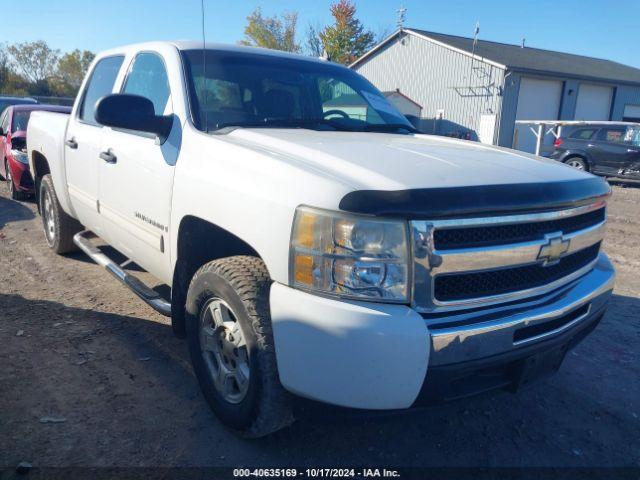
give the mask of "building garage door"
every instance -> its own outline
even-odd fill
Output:
[[[623,117],[623,121],[634,122],[640,122],[640,105],[634,105],[626,104],[625,107]]]
[[[548,80],[526,77],[522,77],[520,85],[516,118],[518,120],[557,120],[559,115],[563,85],[563,81]],[[514,142],[517,149],[533,153],[535,150],[536,139],[528,126],[524,125],[518,125],[516,131],[517,139],[514,137]],[[553,142],[549,138],[548,142]]]
[[[574,119],[577,120],[585,120],[604,121],[609,120],[613,95],[613,88],[611,87],[589,84],[581,84],[579,88]]]

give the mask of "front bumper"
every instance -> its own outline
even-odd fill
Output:
[[[271,313],[280,380],[286,389],[303,397],[340,406],[367,409],[404,409],[419,403],[456,398],[498,387],[515,386],[558,367],[566,351],[589,332],[602,316],[613,289],[615,272],[607,256],[601,253],[594,269],[576,281],[544,297],[452,315],[424,317],[407,306],[338,300],[312,295],[275,283],[271,291]],[[531,367],[537,362],[543,366]]]

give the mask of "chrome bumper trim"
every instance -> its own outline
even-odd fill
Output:
[[[488,315],[484,311],[472,316],[467,316],[468,324],[449,328],[443,327],[450,318],[440,319],[434,318],[429,321],[428,325],[438,324],[437,328],[430,328],[431,342],[431,350],[430,365],[443,365],[457,363],[487,357],[506,352],[523,345],[556,335],[588,319],[602,310],[609,298],[614,287],[615,273],[613,266],[605,254],[601,253],[592,271],[568,288],[552,303],[510,315],[506,310],[503,317],[482,322],[482,317]],[[563,316],[587,304],[591,303],[588,313],[557,329],[535,337],[528,338],[519,342],[514,342],[514,332],[521,328],[543,323]]]

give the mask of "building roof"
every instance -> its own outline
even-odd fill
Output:
[[[389,97],[391,96],[398,95],[404,98],[408,101],[412,103],[421,109],[424,107],[403,93],[398,89],[395,90],[382,92],[385,97]]]
[[[540,49],[530,47],[482,40],[478,40],[474,51],[472,38],[450,35],[405,27],[404,32],[440,43],[470,55],[473,53],[476,57],[509,69],[521,71],[585,78],[626,83],[640,83],[640,69],[632,67],[608,60],[567,53]],[[397,31],[381,43],[379,47],[390,41],[401,32]],[[365,54],[352,65],[357,64],[369,54]]]

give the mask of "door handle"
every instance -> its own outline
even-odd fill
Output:
[[[98,156],[103,160],[108,163],[113,164],[117,163],[117,157],[112,153],[110,149],[109,150],[101,152]]]
[[[78,148],[78,144],[74,137],[70,139],[68,139],[65,141],[65,145],[72,149],[76,149]]]
[[[639,151],[635,149],[627,149],[627,153],[639,153]]]

